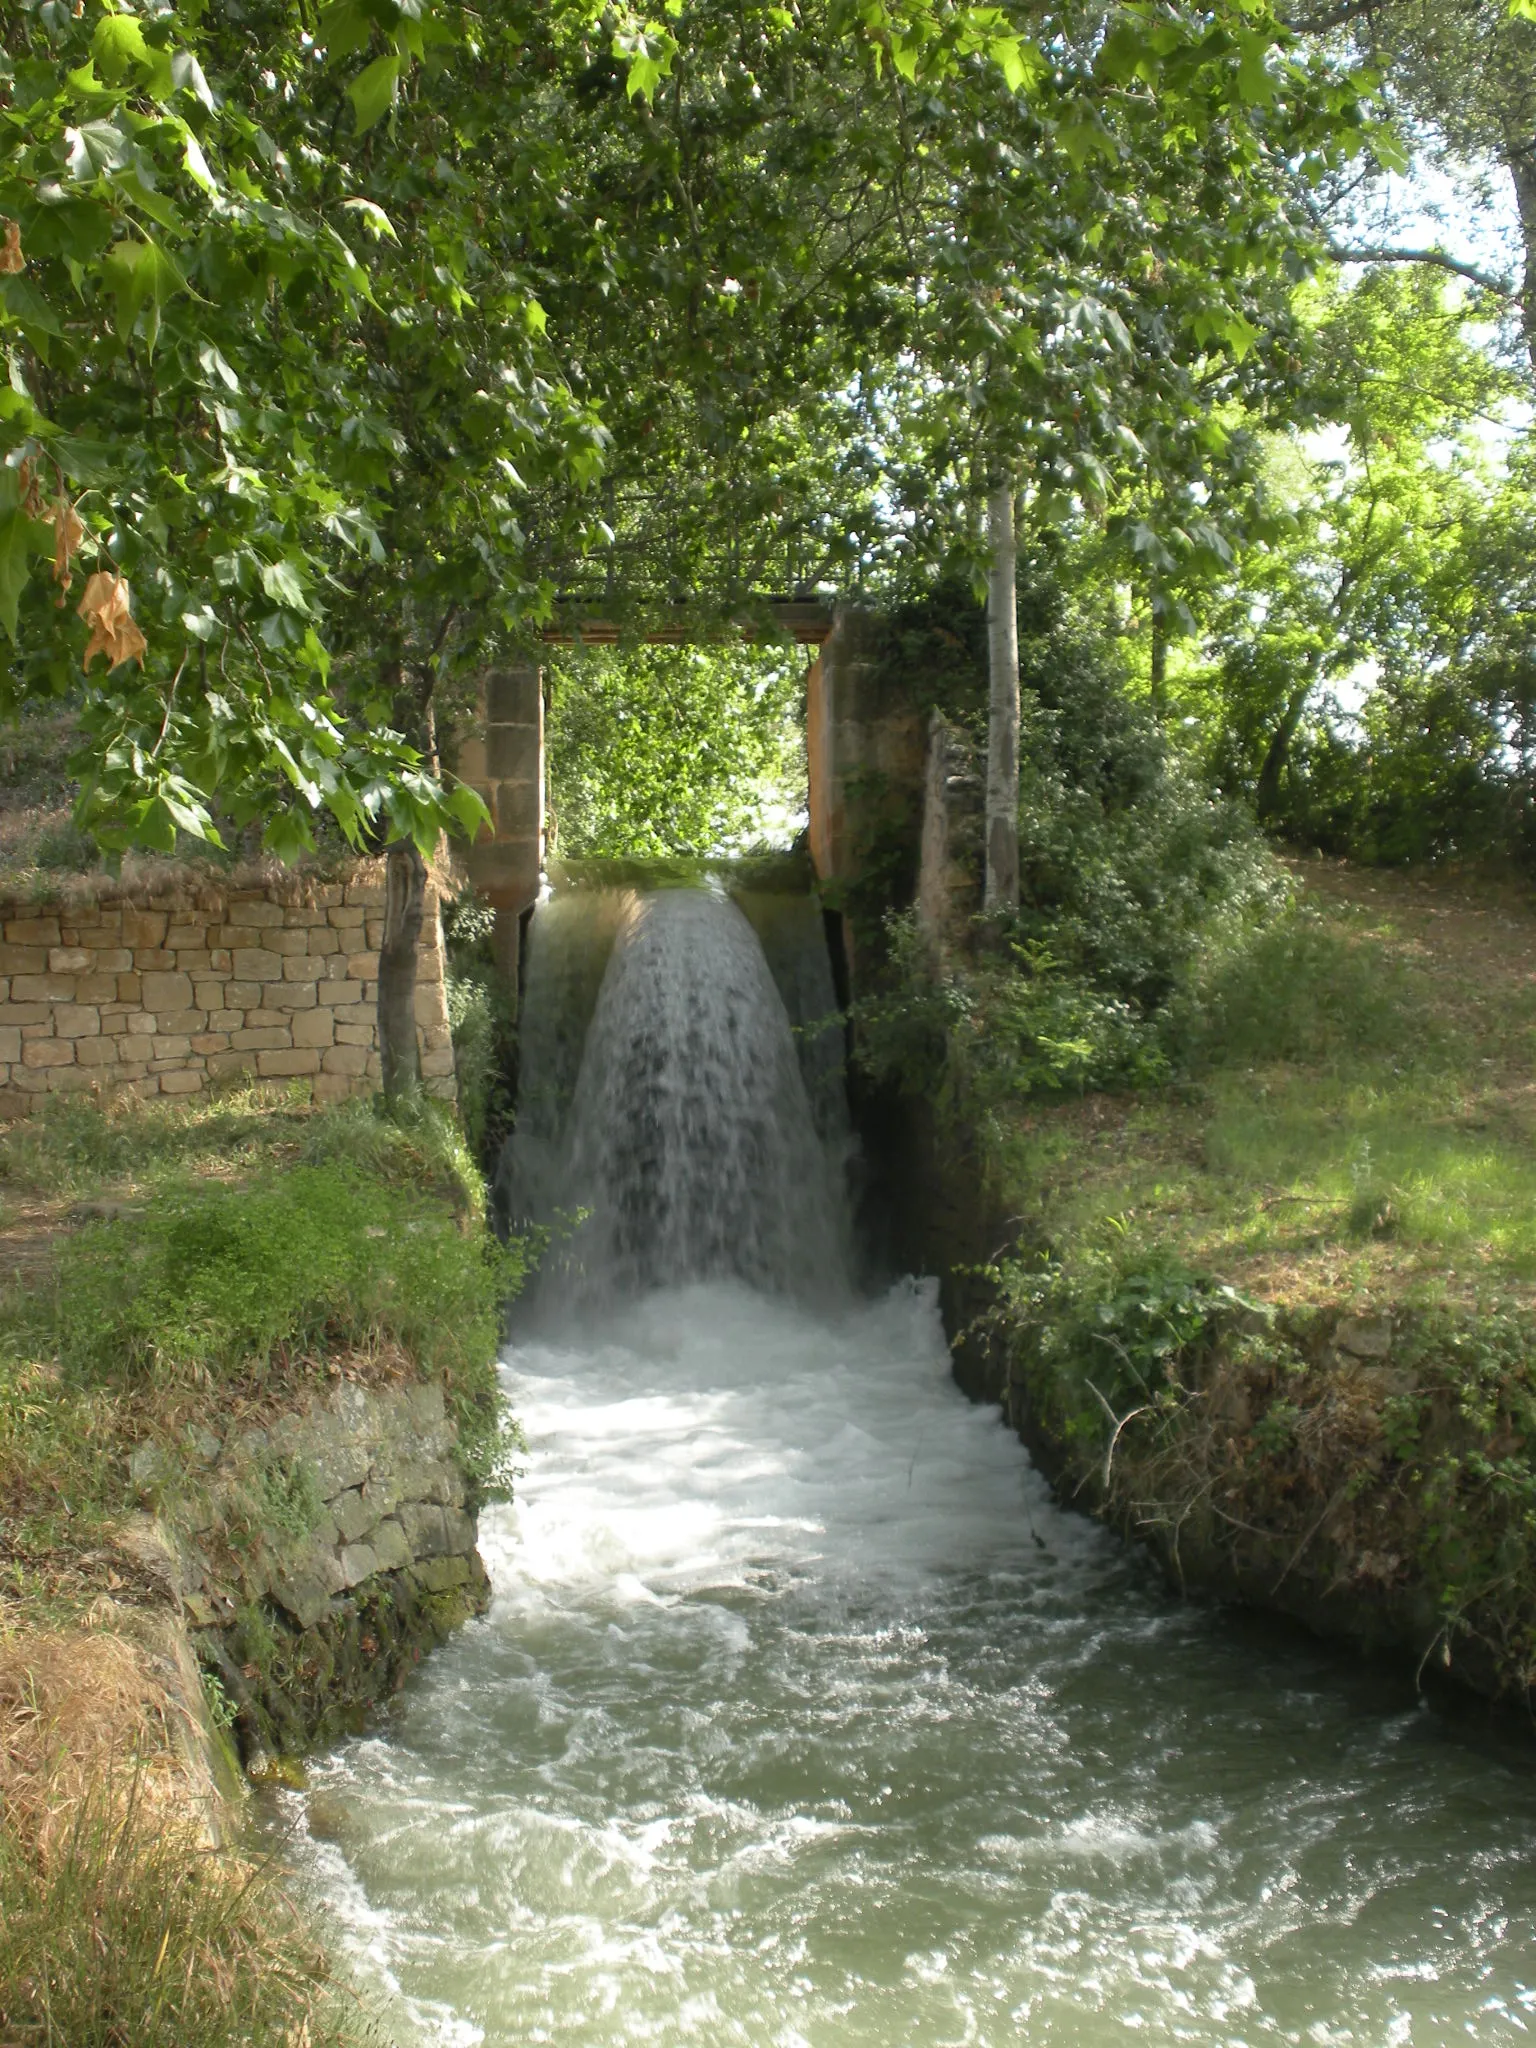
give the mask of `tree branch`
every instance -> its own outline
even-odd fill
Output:
[[[1346,246],[1330,240],[1326,245],[1326,254],[1335,261],[1346,263],[1411,263],[1426,264],[1442,269],[1507,298],[1517,297],[1516,288],[1509,279],[1482,270],[1471,264],[1455,258],[1440,249],[1400,249],[1384,246]]]

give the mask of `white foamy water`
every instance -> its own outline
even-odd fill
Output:
[[[496,1603],[428,1663],[380,1726],[316,1767],[310,1793],[289,1799],[296,1870],[330,1905],[356,1969],[402,2044],[746,2044],[746,2048],[912,2048],[1128,2042],[1430,2044],[1527,2040],[1536,2026],[1536,1785],[1529,1756],[1467,1745],[1369,1668],[1166,1599],[1142,1564],[1086,1521],[1053,1508],[1014,1437],[954,1389],[930,1291],[916,1285],[832,1317],[714,1281],[650,1296],[611,1321],[513,1347],[505,1379],[531,1444],[517,1505],[484,1518]]]

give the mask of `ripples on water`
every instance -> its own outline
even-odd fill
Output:
[[[750,2048],[943,2048],[957,2044],[1514,2042],[1536,2031],[1536,1778],[1526,1761],[1463,1744],[1370,1669],[1164,1598],[1145,1566],[1085,1520],[1058,1511],[1004,1425],[953,1388],[931,1289],[909,1285],[830,1322],[718,1283],[654,1296],[605,1330],[514,1348],[505,1375],[531,1446],[517,1504],[481,1524],[497,1600],[422,1671],[380,1729],[317,1766],[308,1796],[288,1795],[296,1869],[331,1905],[361,1980],[384,1999],[401,2043],[750,2044]]]

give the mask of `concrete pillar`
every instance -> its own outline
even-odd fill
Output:
[[[892,670],[880,617],[854,606],[840,606],[807,681],[807,749],[811,851],[817,874],[824,883],[855,883],[880,839],[890,832],[911,838],[914,870],[926,752],[925,726],[903,678]]]
[[[544,848],[544,751],[542,670],[527,662],[486,672],[480,686],[478,732],[461,747],[459,773],[485,801],[493,823],[465,853],[465,864],[477,891],[497,912],[493,944],[497,961],[515,989],[521,916],[536,902],[541,884]]]

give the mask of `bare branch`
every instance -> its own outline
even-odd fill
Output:
[[[1402,249],[1385,246],[1350,246],[1328,241],[1325,253],[1335,261],[1346,263],[1414,263],[1434,266],[1512,300],[1517,296],[1516,286],[1507,278],[1484,271],[1439,249]]]

